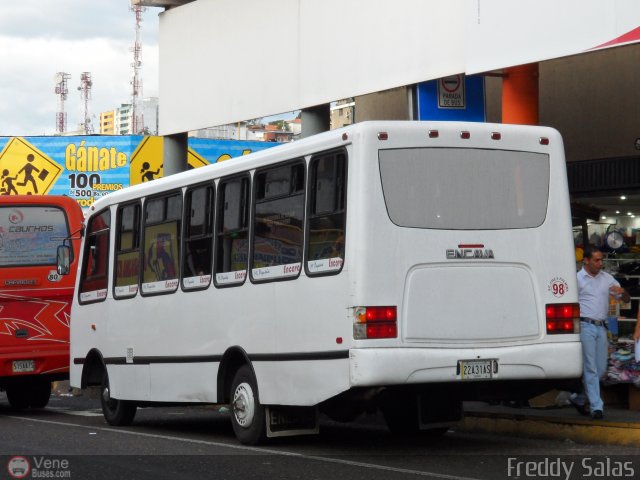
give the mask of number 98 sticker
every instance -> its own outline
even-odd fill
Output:
[[[567,293],[569,288],[567,282],[563,278],[559,277],[554,277],[550,282],[548,286],[548,290],[556,297],[562,297]]]

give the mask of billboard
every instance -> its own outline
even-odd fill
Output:
[[[56,194],[69,196],[77,200],[81,207],[87,208],[98,198],[116,190],[162,177],[163,169],[163,137],[145,136],[41,136],[35,137],[0,137],[0,195]],[[278,143],[251,141],[220,140],[189,138],[188,168],[196,168],[271,147]]]

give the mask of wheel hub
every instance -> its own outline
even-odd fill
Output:
[[[107,386],[108,387],[104,387],[102,393],[103,400],[107,403],[110,401],[110,396],[109,387]]]
[[[255,410],[255,402],[253,392],[250,385],[246,383],[240,383],[235,390],[232,405],[232,409],[235,419],[239,425],[245,428],[249,428],[254,420]]]

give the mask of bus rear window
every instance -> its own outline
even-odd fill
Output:
[[[549,158],[547,154],[530,152],[461,148],[410,148],[379,150],[379,163],[385,202],[390,219],[396,224],[403,227],[463,230],[477,230],[533,228],[542,225],[546,216],[549,187]]]
[[[13,206],[0,208],[0,267],[56,265],[56,249],[69,234],[67,218],[63,210],[59,208],[46,206]]]

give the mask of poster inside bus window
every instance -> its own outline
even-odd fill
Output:
[[[143,293],[147,293],[176,290],[178,284],[177,280],[179,269],[179,260],[177,248],[178,241],[177,236],[178,227],[177,222],[169,222],[147,227],[145,228],[145,236],[144,281],[142,287]]]
[[[56,255],[57,246],[61,244],[63,239],[68,238],[68,228],[65,214],[61,209],[49,207],[10,207],[0,209],[0,266],[37,265],[55,265],[57,260]]]

